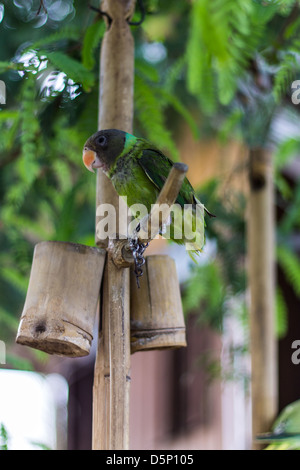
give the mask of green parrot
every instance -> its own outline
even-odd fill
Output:
[[[300,450],[300,399],[288,405],[284,408],[276,419],[272,427],[272,432],[258,435],[257,438],[258,442],[264,443],[265,442],[270,444],[263,450]]]
[[[114,129],[100,130],[94,134],[86,141],[83,151],[83,162],[88,170],[94,172],[94,169],[100,168],[110,179],[119,196],[125,199],[129,208],[141,203],[149,213],[151,209],[151,205],[155,203],[160,192],[173,165],[172,161],[153,145],[147,141],[120,130]],[[168,230],[164,227],[161,233],[165,238],[169,238],[179,244],[184,244],[190,255],[195,261],[194,255],[201,252],[205,242],[204,231],[204,210],[209,216],[214,217],[196,197],[193,188],[187,178],[185,178],[171,213]],[[132,210],[133,215],[138,221],[142,212]]]

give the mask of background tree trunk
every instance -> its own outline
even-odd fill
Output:
[[[275,320],[274,303],[275,281],[274,250],[274,236],[275,232],[274,217],[274,194],[272,168],[272,156],[268,151],[262,148],[250,149],[250,171],[249,176],[250,188],[248,220],[248,251],[250,299],[250,325],[252,392],[252,420],[253,440],[258,433],[269,431],[277,412],[277,344],[274,328]]]

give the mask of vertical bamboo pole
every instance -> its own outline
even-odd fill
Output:
[[[275,234],[272,159],[271,153],[262,148],[250,149],[250,172],[249,176],[250,188],[248,223],[249,280],[251,301],[250,308],[250,331],[252,371],[252,421],[253,439],[259,433],[268,431],[277,413],[277,346],[274,328],[274,296],[275,282],[274,253],[274,238]]]
[[[109,255],[108,257],[103,288],[103,300],[101,316],[102,323],[99,338],[95,370],[93,397],[93,449],[127,449],[129,442],[129,395],[130,373],[130,325],[129,302],[129,268],[117,269]],[[101,4],[101,10],[107,13],[111,19],[102,42],[100,72],[99,129],[117,128],[132,133],[133,109],[134,51],[133,38],[127,21],[133,13],[136,0],[104,0]],[[97,176],[97,205],[107,203],[114,205],[118,221],[119,207],[119,198],[110,181],[100,170]],[[96,230],[96,241],[99,246],[107,246],[107,238],[105,241],[103,234]],[[96,224],[100,221],[96,214]]]

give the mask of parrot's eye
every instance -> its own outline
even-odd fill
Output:
[[[98,137],[97,142],[101,147],[105,147],[107,144],[107,138],[105,136],[101,135],[102,136]]]

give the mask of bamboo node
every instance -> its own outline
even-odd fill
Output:
[[[117,268],[122,268],[131,266],[134,262],[134,259],[130,250],[129,245],[128,239],[119,239],[116,235],[116,238],[109,239],[107,250],[113,262]]]

